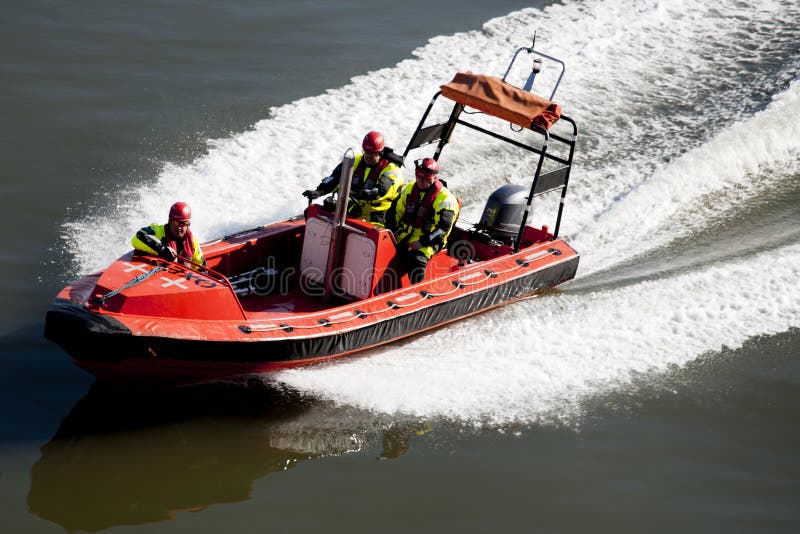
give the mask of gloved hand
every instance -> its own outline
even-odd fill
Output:
[[[357,195],[358,200],[375,200],[379,198],[380,194],[377,188],[372,188],[370,189],[365,189],[359,192]]]
[[[307,198],[311,201],[316,199],[322,195],[323,194],[319,191],[315,189],[316,190],[307,190],[302,193],[302,197],[303,196]]]
[[[159,257],[165,260],[173,262],[177,259],[177,255],[175,251],[171,247],[163,246],[159,253]]]

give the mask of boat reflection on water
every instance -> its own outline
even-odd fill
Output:
[[[253,482],[270,473],[285,471],[300,461],[373,449],[380,458],[394,458],[407,451],[409,435],[424,433],[420,424],[401,424],[387,417],[345,409],[294,394],[276,386],[260,383],[210,385],[164,391],[138,392],[118,391],[96,383],[69,413],[52,439],[41,449],[41,457],[32,467],[28,504],[31,512],[68,530],[94,532],[118,525],[134,525],[173,519],[178,511],[200,511],[208,505],[246,501],[251,497]]]

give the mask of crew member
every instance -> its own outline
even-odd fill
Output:
[[[182,260],[185,265],[198,264],[193,266],[196,270],[198,265],[205,265],[205,260],[200,247],[196,239],[189,228],[191,221],[191,208],[186,202],[175,202],[170,209],[167,224],[161,225],[153,223],[140,229],[132,239],[132,244],[135,250],[141,252],[158,256],[168,261]]]
[[[411,282],[416,283],[424,279],[425,269],[430,258],[445,246],[459,211],[459,202],[438,177],[439,169],[438,162],[431,157],[415,161],[415,182],[409,183],[403,188],[396,207],[395,218],[395,234],[400,259],[408,271]]]
[[[394,153],[391,148],[385,146],[383,135],[376,131],[369,131],[362,141],[363,153],[357,154],[354,161],[351,190],[352,201],[348,208],[348,215],[358,217],[374,224],[385,225],[387,211],[398,197],[404,182],[400,167],[403,162],[402,157]],[[303,191],[303,195],[310,200],[338,191],[341,175],[341,162],[328,177],[322,180],[316,189]]]

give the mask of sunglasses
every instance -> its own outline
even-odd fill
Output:
[[[181,221],[171,220],[179,227],[187,227],[191,225],[191,221]]]

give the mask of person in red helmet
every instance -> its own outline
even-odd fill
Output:
[[[156,255],[168,261],[176,261],[180,259],[187,266],[192,264],[205,265],[205,260],[198,242],[192,233],[189,227],[191,223],[191,208],[186,202],[176,202],[171,206],[167,223],[163,225],[153,223],[140,229],[132,239],[132,244],[135,250],[142,253]]]
[[[423,280],[427,264],[430,258],[445,246],[459,211],[459,202],[439,178],[439,164],[434,158],[425,158],[415,161],[415,181],[406,185],[402,190],[396,206],[394,231],[397,242],[397,248],[401,262],[408,271],[411,282],[416,283]]]
[[[400,168],[403,164],[403,158],[393,152],[391,148],[385,146],[384,137],[379,131],[369,131],[362,141],[362,153],[356,155],[354,162],[351,192],[353,199],[348,208],[348,214],[379,225],[385,225],[387,211],[398,197],[404,182]],[[316,189],[303,191],[303,195],[310,201],[338,190],[341,174],[341,164],[339,164],[327,178],[323,179]]]

